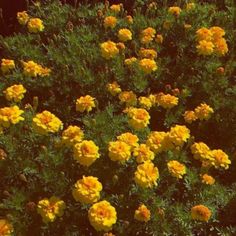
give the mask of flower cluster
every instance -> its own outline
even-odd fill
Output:
[[[37,207],[37,211],[41,216],[44,222],[46,223],[55,221],[56,217],[60,217],[64,214],[64,210],[66,207],[65,202],[54,196],[51,196],[53,197],[43,199],[39,201]]]
[[[31,60],[26,62],[22,61],[23,67],[23,74],[26,76],[31,77],[35,77],[39,76],[42,77],[49,76],[51,72],[51,69],[50,69],[46,67],[41,66],[41,65],[34,62],[34,61]]]
[[[50,133],[55,133],[63,129],[63,125],[62,121],[53,114],[50,112],[46,110],[41,113],[36,114],[36,115],[33,119],[33,127],[37,133],[44,135]]]

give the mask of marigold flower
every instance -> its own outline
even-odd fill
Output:
[[[23,12],[17,12],[17,19],[19,23],[19,24],[24,25],[26,25],[30,17],[29,16],[26,11],[21,11]]]
[[[210,42],[212,39],[213,34],[212,31],[204,27],[201,28],[196,31],[196,36],[198,41],[205,41]]]
[[[140,144],[140,145],[135,148],[134,148],[133,152],[133,156],[137,158],[136,159],[137,163],[142,163],[146,161],[150,160],[150,161],[154,159],[155,155],[146,144]]]
[[[213,158],[210,151],[211,151],[210,149],[205,143],[201,142],[196,143],[196,141],[191,147],[191,151],[194,156],[194,158],[198,160],[203,161],[213,160]]]
[[[156,33],[156,30],[154,28],[150,27],[149,27],[145,29],[141,32],[140,36],[141,42],[141,43],[146,44],[150,43],[154,38]]]
[[[113,12],[118,13],[120,12],[123,5],[124,4],[114,4],[110,6],[110,8]]]
[[[226,40],[223,38],[219,39],[218,39],[214,41],[215,48],[214,49],[215,53],[220,56],[224,56],[228,51],[228,46]]]
[[[121,42],[117,43],[116,44],[117,48],[121,51],[125,49],[125,44]]]
[[[157,154],[158,153],[162,153],[160,152],[164,151],[168,150],[169,146],[169,142],[168,144],[167,139],[168,133],[164,132],[152,131],[149,135],[146,142],[147,146],[149,146],[152,151]]]
[[[179,16],[181,12],[181,8],[176,6],[172,6],[174,7],[169,7],[168,12],[176,16]]]
[[[194,111],[185,111],[185,113],[183,114],[185,122],[187,123],[191,123],[190,124],[194,121],[197,120],[197,117]]]
[[[13,232],[13,227],[12,225],[8,220],[4,219],[0,219],[0,235],[3,236],[11,236]]]
[[[192,10],[195,8],[195,3],[187,3],[186,5],[186,9],[187,11]]]
[[[24,94],[26,91],[27,90],[23,87],[24,86],[20,84],[18,85],[14,85],[9,87],[4,91],[2,92],[4,93],[7,100],[10,101],[18,102],[22,100],[24,98]]]
[[[138,146],[139,137],[138,139],[137,135],[135,135],[129,132],[125,132],[127,133],[122,133],[121,135],[117,136],[117,140],[122,141],[129,145],[131,148],[132,149]]]
[[[62,129],[63,128],[63,124],[62,121],[53,114],[50,112],[45,110],[41,113],[36,114],[36,115],[33,119],[33,127],[37,133],[44,135],[45,134],[51,133],[55,133]]]
[[[132,106],[136,105],[137,101],[137,97],[135,93],[131,91],[124,91],[119,94],[119,99],[121,103],[125,103],[127,107],[128,106]]]
[[[159,105],[166,109],[170,109],[175,106],[178,105],[178,98],[169,94],[162,94],[156,98],[156,100],[158,104]]]
[[[53,196],[49,199],[45,198],[45,199],[40,200],[37,205],[37,211],[41,216],[44,222],[46,223],[55,221],[55,220],[57,216],[60,217],[64,214],[64,210],[66,207],[65,202],[54,196]]]
[[[80,143],[75,144],[73,153],[74,157],[75,160],[79,162],[80,165],[87,166],[87,167],[91,165],[100,157],[99,150],[99,149],[93,141],[89,140],[84,140]]]
[[[154,164],[150,161],[146,161],[142,164],[140,164],[137,166],[137,170],[135,171],[135,175],[134,179],[137,185],[141,186],[143,188],[152,188],[155,186],[157,186],[157,180],[159,177],[159,173],[158,168],[154,166]]]
[[[182,164],[175,160],[171,160],[173,161],[170,161],[167,163],[168,169],[170,173],[173,177],[175,177],[179,179],[183,178],[183,175],[187,174],[186,173],[186,169],[185,165]]]
[[[201,120],[208,120],[210,117],[213,112],[214,114],[214,111],[210,106],[205,103],[203,103],[201,104],[195,108],[194,112],[197,118]]]
[[[117,18],[113,16],[107,16],[106,18],[105,16],[104,23],[105,24],[103,24],[105,28],[112,28],[112,29],[116,26],[117,22]]]
[[[134,219],[135,219],[142,222],[148,222],[150,220],[151,214],[149,209],[143,204],[142,203],[136,211],[135,209]]]
[[[128,111],[129,123],[133,128],[137,130],[145,128],[149,124],[150,116],[148,112],[145,109],[141,108],[133,108]]]
[[[0,108],[0,127],[4,127],[8,128],[11,124],[15,124],[19,123],[19,122],[24,120],[24,119],[21,115],[25,112],[22,110],[20,110],[18,106],[11,106],[13,107],[8,107]]]
[[[119,49],[117,47],[116,43],[113,42],[109,40],[110,41],[105,42],[101,44],[100,45],[102,56],[106,59],[110,59],[114,57],[119,53]]]
[[[62,142],[67,145],[70,146],[71,146],[77,143],[81,142],[84,136],[84,132],[82,131],[80,127],[76,126],[74,126],[70,125],[68,128],[63,131],[62,136]]]
[[[147,74],[149,74],[157,70],[158,68],[156,63],[153,59],[149,59],[146,58],[142,59],[139,61],[139,65],[142,70]]]
[[[72,191],[72,194],[75,200],[85,204],[89,204],[97,202],[100,198],[100,193],[102,190],[102,184],[99,182],[97,177],[89,176],[88,177],[82,176],[84,177],[76,182]]]
[[[215,183],[215,179],[211,176],[207,174],[203,174],[201,177],[202,179],[202,183],[209,185],[213,185]]]
[[[91,225],[98,231],[103,231],[107,232],[111,230],[114,223],[115,224],[117,220],[117,215],[116,210],[110,203],[105,200],[104,200],[102,201],[101,201],[92,205],[89,210],[88,213],[89,220]]]
[[[141,48],[139,51],[139,56],[142,58],[155,59],[157,56],[157,52],[153,49],[149,49]]]
[[[14,60],[6,59],[2,59],[1,62],[1,70],[4,74],[10,72],[10,70],[15,68],[15,64]]]
[[[108,146],[109,153],[108,155],[111,160],[114,161],[118,161],[122,163],[123,163],[131,158],[131,146],[126,143],[122,141],[118,140],[119,141],[115,141],[109,142],[109,148]]]
[[[196,47],[199,55],[211,55],[214,51],[214,47],[215,47],[213,43],[209,41],[204,40],[200,40],[202,41],[199,41],[199,43]]]
[[[129,16],[125,16],[127,17],[125,18],[127,22],[127,23],[132,24],[133,24],[133,19],[131,15],[127,15]]]
[[[46,67],[42,67],[42,66],[38,64],[33,61],[28,61],[26,62],[22,61],[23,67],[23,73],[25,76],[34,77],[39,76],[44,77],[50,75],[51,70],[50,69]]]
[[[83,112],[85,111],[90,112],[95,106],[95,101],[94,103],[95,98],[94,98],[89,95],[85,95],[87,96],[82,96],[76,100],[76,111]]]
[[[221,168],[228,169],[230,164],[231,164],[231,162],[228,156],[225,152],[220,149],[216,149],[218,150],[213,150],[211,151],[211,155],[213,159],[214,160],[210,163],[216,168]]]
[[[111,83],[108,83],[106,87],[107,87],[107,89],[111,94],[112,95],[114,96],[120,93],[121,93],[122,90],[121,89],[119,84],[115,81]]]
[[[157,34],[155,40],[158,44],[162,44],[163,42],[163,36],[161,34]]]
[[[149,110],[151,109],[149,108],[151,108],[153,104],[149,97],[145,97],[141,96],[140,98],[139,96],[138,102],[139,100],[139,105],[143,108]]]
[[[137,63],[137,58],[136,57],[133,57],[125,59],[124,63],[125,63],[126,66],[130,66],[134,64],[136,61]]]
[[[118,32],[118,37],[120,41],[125,42],[131,40],[132,40],[132,33],[129,29],[123,28],[124,29],[120,29]]]
[[[29,19],[27,26],[30,33],[37,33],[43,31],[44,29],[43,21],[41,19],[37,18],[33,18]]]
[[[222,28],[217,26],[214,26],[210,28],[210,32],[211,30],[213,40],[221,39],[225,34],[225,32]]]
[[[176,146],[182,146],[190,137],[190,131],[186,126],[182,125],[175,125],[173,128],[172,126],[168,135],[168,138],[170,142]]]
[[[197,205],[191,208],[191,216],[193,220],[196,220],[208,222],[208,220],[209,220],[211,216],[211,212],[209,208],[203,205]]]

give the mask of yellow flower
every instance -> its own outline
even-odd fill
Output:
[[[160,152],[164,151],[168,150],[169,146],[167,139],[168,133],[164,132],[152,131],[149,135],[146,142],[147,146],[149,146],[152,151],[157,154],[158,153],[162,153]]]
[[[119,94],[119,99],[121,103],[125,103],[127,107],[128,106],[131,106],[136,105],[137,101],[137,97],[135,93],[131,91],[124,91]]]
[[[85,111],[90,112],[95,106],[95,101],[94,103],[95,98],[94,98],[89,95],[85,95],[87,96],[82,96],[76,100],[76,111],[83,112]]]
[[[213,159],[213,157],[212,157],[210,148],[204,143],[202,142],[195,143],[197,142],[195,142],[191,147],[191,151],[194,156],[195,159],[202,161],[208,161],[208,160],[212,161]]]
[[[154,38],[156,33],[156,30],[154,28],[150,27],[149,27],[145,29],[141,32],[140,36],[141,42],[141,43],[146,44],[150,43]]]
[[[7,100],[10,101],[18,102],[22,100],[24,96],[24,94],[26,91],[27,90],[23,87],[24,86],[20,84],[18,85],[14,85],[10,87],[9,87],[4,91],[2,92],[4,93]]]
[[[216,149],[218,150],[212,150],[211,153],[213,160],[211,163],[215,168],[222,168],[227,169],[229,168],[229,164],[231,164],[231,160],[230,162],[228,155],[220,149]]]
[[[210,106],[205,103],[200,104],[198,107],[196,107],[194,111],[197,118],[201,120],[208,120],[210,117],[213,112],[214,114],[214,111]]]
[[[134,219],[135,219],[142,222],[148,222],[150,220],[151,214],[149,209],[143,204],[142,203],[136,211],[135,209]]]
[[[33,127],[37,133],[44,135],[44,134],[51,133],[55,133],[62,129],[63,128],[63,124],[62,121],[53,114],[50,112],[45,110],[41,113],[36,114],[36,115],[33,119]]]
[[[117,140],[122,141],[129,145],[131,148],[132,149],[138,146],[139,137],[138,139],[137,135],[135,135],[129,132],[125,132],[127,133],[122,133],[121,135],[117,136]]]
[[[219,39],[216,39],[218,40],[214,41],[215,48],[214,49],[215,53],[220,56],[224,56],[228,51],[228,46],[226,40],[223,38]]]
[[[3,236],[11,236],[13,233],[13,227],[11,223],[5,219],[0,219],[0,235]]]
[[[142,58],[154,59],[157,58],[157,52],[153,49],[149,49],[141,48],[139,52],[139,56]]]
[[[124,29],[120,29],[118,33],[118,37],[120,41],[125,42],[131,40],[132,40],[132,33],[129,29],[123,28]]]
[[[2,59],[1,62],[1,69],[3,73],[7,73],[11,71],[10,70],[15,68],[15,65],[14,60],[6,59]]]
[[[203,174],[201,177],[202,179],[202,183],[209,185],[213,185],[215,183],[215,179],[211,176],[207,174]]]
[[[163,42],[163,36],[161,34],[157,34],[155,40],[158,44],[162,44]]]
[[[185,142],[190,138],[190,131],[186,126],[182,125],[175,125],[173,128],[172,126],[168,135],[168,138],[170,142],[176,146],[180,146],[181,147],[184,143]]]
[[[50,69],[46,67],[42,67],[42,66],[38,64],[33,61],[28,61],[26,62],[22,61],[23,67],[23,73],[25,76],[34,77],[39,76],[44,77],[50,75],[51,70]]]
[[[106,87],[107,87],[107,89],[111,94],[112,95],[114,96],[120,93],[121,93],[122,90],[121,89],[119,84],[115,81],[111,83],[108,83]]]
[[[26,25],[30,17],[29,16],[26,11],[21,11],[23,12],[17,12],[17,19],[19,23],[19,24],[24,25]]]
[[[166,109],[170,109],[175,106],[178,105],[178,98],[169,94],[163,94],[159,96],[158,95],[156,102],[157,100],[157,103],[161,106]]]
[[[213,34],[212,31],[204,27],[201,28],[196,31],[196,36],[198,41],[211,41],[212,39]]]
[[[137,166],[137,170],[136,170],[134,179],[137,185],[141,186],[143,188],[152,188],[155,186],[157,186],[157,180],[159,177],[159,173],[158,168],[154,166],[154,165],[151,161],[147,161]]]
[[[55,220],[57,216],[60,217],[64,214],[64,210],[66,207],[65,202],[54,196],[53,196],[49,199],[45,198],[45,199],[40,200],[37,205],[37,211],[41,216],[44,222],[46,223],[55,221]]]
[[[146,110],[150,110],[150,108],[151,108],[153,104],[149,97],[145,97],[141,96],[140,98],[139,96],[138,102],[139,100],[139,105],[143,108],[148,109]]]
[[[102,201],[101,201],[92,205],[89,210],[88,213],[89,220],[91,225],[98,231],[103,231],[107,232],[111,230],[114,223],[115,224],[117,220],[117,215],[116,210],[110,203],[105,200],[104,200]]]
[[[214,26],[210,28],[210,30],[212,34],[212,38],[215,40],[220,39],[225,35],[225,31],[220,27],[216,26]]]
[[[150,161],[154,159],[155,155],[146,144],[140,144],[138,147],[134,148],[133,152],[133,156],[137,158],[136,159],[137,163],[142,163],[146,161],[150,160]]]
[[[208,222],[208,220],[209,220],[211,216],[211,212],[210,209],[203,205],[197,205],[191,208],[191,216],[193,220],[196,220]]]
[[[37,33],[43,31],[44,29],[43,21],[41,19],[37,18],[33,18],[29,19],[27,26],[30,33]]]
[[[187,3],[186,8],[187,11],[192,10],[195,8],[195,3]]]
[[[127,22],[127,23],[132,24],[133,24],[133,19],[131,15],[127,15],[125,19]]]
[[[84,134],[80,127],[76,126],[74,126],[70,125],[67,129],[63,131],[62,135],[62,139],[63,143],[64,143],[69,146],[71,146],[77,143],[81,142],[84,136]]]
[[[137,63],[137,58],[136,57],[133,57],[125,59],[124,63],[125,63],[126,66],[130,66],[134,64],[136,61]]]
[[[186,123],[190,123],[190,125],[193,121],[197,120],[197,117],[194,111],[185,111],[184,116],[183,114],[184,118],[184,119]]]
[[[141,108],[133,108],[128,111],[129,123],[133,128],[137,130],[142,129],[148,126],[150,118],[150,116],[149,114],[145,109]]]
[[[80,143],[75,144],[73,153],[74,155],[74,159],[79,162],[80,165],[87,166],[87,167],[94,163],[100,156],[99,151],[99,149],[93,141],[84,140]]]
[[[115,141],[109,142],[109,148],[108,146],[109,153],[108,155],[111,160],[114,161],[118,161],[122,163],[123,163],[131,158],[131,146],[126,143],[122,141],[118,140],[119,141]]]
[[[123,5],[121,4],[114,4],[110,6],[110,8],[113,12],[118,13],[120,12]]]
[[[143,60],[142,58],[139,62],[139,65],[142,70],[147,74],[151,74],[149,73],[156,71],[158,68],[156,63],[153,59],[149,59],[145,58]]]
[[[209,41],[204,40],[200,40],[202,41],[199,41],[199,43],[196,47],[199,55],[211,55],[214,51],[214,47],[215,47],[213,43]]]
[[[21,115],[25,112],[22,110],[20,110],[18,106],[11,106],[13,107],[8,107],[0,108],[0,127],[4,127],[8,128],[11,124],[15,124],[19,123],[19,122],[24,120],[24,119]]]
[[[176,8],[174,5],[173,7],[169,7],[168,12],[176,16],[179,16],[181,12],[181,8],[176,6]]]
[[[98,180],[98,178],[92,176],[88,176],[88,177],[83,176],[83,178],[77,181],[72,191],[72,194],[75,200],[85,204],[89,204],[97,202],[100,198],[100,193],[102,190],[102,185]]]
[[[182,176],[186,174],[186,169],[185,165],[182,164],[175,160],[171,160],[173,161],[170,161],[167,163],[168,169],[170,173],[172,176],[180,179],[184,177]]]
[[[103,24],[105,28],[114,28],[116,26],[117,22],[117,18],[113,16],[107,16],[106,18],[105,16],[104,23],[105,24]]]
[[[114,57],[118,54],[119,54],[119,49],[117,47],[116,43],[113,42],[109,40],[110,41],[105,42],[101,44],[100,45],[102,56],[103,57],[106,59],[110,59]]]

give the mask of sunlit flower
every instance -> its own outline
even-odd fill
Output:
[[[45,67],[43,67],[39,64],[38,64],[33,61],[28,61],[26,62],[22,61],[23,67],[23,71],[24,69],[23,74],[26,76],[33,77],[40,76],[42,77],[49,76],[51,71],[49,68]]]
[[[110,203],[105,200],[104,200],[102,201],[101,201],[92,205],[89,210],[88,213],[89,220],[91,225],[98,231],[103,231],[107,232],[111,230],[114,223],[115,224],[117,220],[117,215],[116,210]]]
[[[196,31],[196,36],[198,41],[205,41],[210,42],[212,39],[213,34],[212,31],[204,27],[201,28]]]
[[[98,180],[98,178],[91,176],[87,176],[89,177],[82,176],[84,177],[76,182],[72,191],[72,194],[75,200],[85,204],[89,204],[97,202],[100,198],[100,193],[102,189],[102,185]]]
[[[171,160],[173,161],[170,161],[167,163],[168,169],[170,173],[173,177],[175,177],[179,179],[183,178],[183,175],[187,174],[186,173],[186,169],[185,165],[182,164],[175,160]]]
[[[197,117],[194,111],[185,111],[184,116],[183,114],[184,118],[184,119],[186,123],[190,123],[190,125],[193,121],[197,120]]]
[[[106,87],[107,87],[107,89],[111,94],[112,95],[114,96],[120,93],[121,93],[122,90],[121,89],[119,84],[115,81],[111,83],[108,83]]]
[[[215,179],[211,176],[207,174],[203,174],[202,176],[201,174],[202,183],[209,185],[213,185],[215,183]]]
[[[168,140],[169,138],[170,142],[176,146],[182,146],[190,137],[190,131],[186,126],[182,125],[175,125],[173,128],[172,126],[168,135]]]
[[[104,23],[104,27],[107,28],[114,28],[116,26],[117,22],[117,18],[113,16],[107,16],[106,18],[105,16]]]
[[[6,59],[2,59],[1,62],[1,71],[4,73],[6,73],[11,72],[9,71],[15,68],[15,64],[14,60]]]
[[[149,74],[157,70],[158,68],[157,64],[156,63],[153,59],[149,59],[145,58],[143,60],[142,58],[139,62],[139,65],[142,70],[147,74]]]
[[[199,55],[211,55],[214,51],[214,47],[215,47],[213,43],[211,41],[201,40],[200,42],[199,40],[199,44],[196,47]]]
[[[82,96],[76,100],[76,111],[83,112],[88,111],[86,112],[90,112],[95,106],[95,101],[94,103],[95,98],[94,98],[89,95],[85,95],[87,96]]]
[[[29,19],[27,26],[30,33],[37,33],[43,31],[44,29],[43,21],[41,19],[37,18],[33,18]]]
[[[146,144],[140,144],[140,145],[135,148],[134,148],[133,152],[133,156],[137,158],[136,159],[137,163],[140,163],[150,160],[150,161],[154,159],[155,155]]]
[[[162,94],[159,96],[157,96],[156,101],[158,104],[159,105],[166,109],[170,109],[175,106],[178,105],[178,98],[169,94]]]
[[[149,49],[141,48],[139,51],[139,56],[142,58],[154,59],[157,58],[157,52],[153,49]]]
[[[218,150],[213,150],[211,151],[211,155],[213,159],[211,163],[215,168],[221,168],[228,169],[230,164],[231,164],[231,162],[228,156],[225,152],[220,149],[216,149]]]
[[[218,39],[214,41],[215,48],[214,49],[215,53],[220,56],[224,56],[228,51],[228,46],[226,40],[223,38],[219,39]]]
[[[176,16],[179,16],[181,12],[181,8],[176,6],[172,6],[174,7],[169,7],[168,12]]]
[[[154,28],[150,27],[149,27],[145,29],[141,32],[140,36],[141,42],[141,43],[146,44],[151,43],[149,42],[153,41],[154,37],[155,37],[156,31]]]
[[[127,133],[122,133],[121,135],[117,136],[117,140],[122,141],[129,145],[131,148],[132,149],[138,146],[139,137],[138,139],[137,135],[135,135],[129,132],[125,132]]]
[[[21,11],[23,12],[17,12],[17,19],[19,23],[19,24],[24,25],[26,25],[30,17],[29,16],[26,11]]]
[[[132,106],[136,105],[137,101],[137,97],[135,93],[131,91],[124,91],[119,94],[119,99],[121,103],[125,103],[127,107],[128,106]]]
[[[191,208],[191,216],[193,220],[196,220],[208,222],[208,220],[209,220],[211,216],[211,212],[209,208],[203,205],[197,205]]]
[[[132,40],[132,33],[129,29],[123,28],[124,29],[120,29],[118,33],[118,37],[120,41],[125,42],[131,40]]]
[[[213,157],[212,157],[210,148],[204,143],[202,142],[195,143],[197,142],[195,142],[191,147],[191,151],[194,156],[195,159],[202,161],[210,161],[208,160],[212,161],[213,159]]]
[[[102,56],[106,59],[110,59],[114,57],[118,54],[119,54],[119,49],[117,47],[116,43],[113,42],[109,40],[110,41],[105,42],[101,44],[100,45]]]
[[[44,222],[46,223],[55,221],[55,220],[57,216],[60,217],[64,214],[64,210],[66,207],[65,202],[54,196],[53,196],[49,199],[46,198],[39,201],[37,207],[37,211],[41,216]]]
[[[214,111],[210,106],[205,103],[203,103],[201,104],[195,108],[194,112],[197,118],[201,120],[208,120],[210,117],[213,112],[214,114]]]
[[[84,136],[84,134],[80,127],[76,126],[70,125],[68,128],[63,131],[62,136],[62,142],[69,146],[71,146],[77,143],[81,142]]]
[[[152,131],[149,135],[146,142],[147,146],[149,146],[151,150],[155,153],[159,153],[163,151],[165,151],[169,149],[169,144],[167,139],[168,133],[164,132]]]
[[[22,86],[24,85],[18,84],[20,85],[14,85],[9,87],[4,91],[2,92],[4,93],[7,100],[10,101],[17,102],[21,101],[24,97],[25,92],[26,94],[26,89]]]
[[[146,97],[142,96],[138,98],[139,104],[141,107],[145,109],[150,110],[150,108],[151,108],[153,104],[149,97]]]
[[[142,205],[141,204],[137,210],[135,210],[134,219],[135,219],[142,222],[148,222],[150,220],[151,214],[149,209],[143,204]]]

